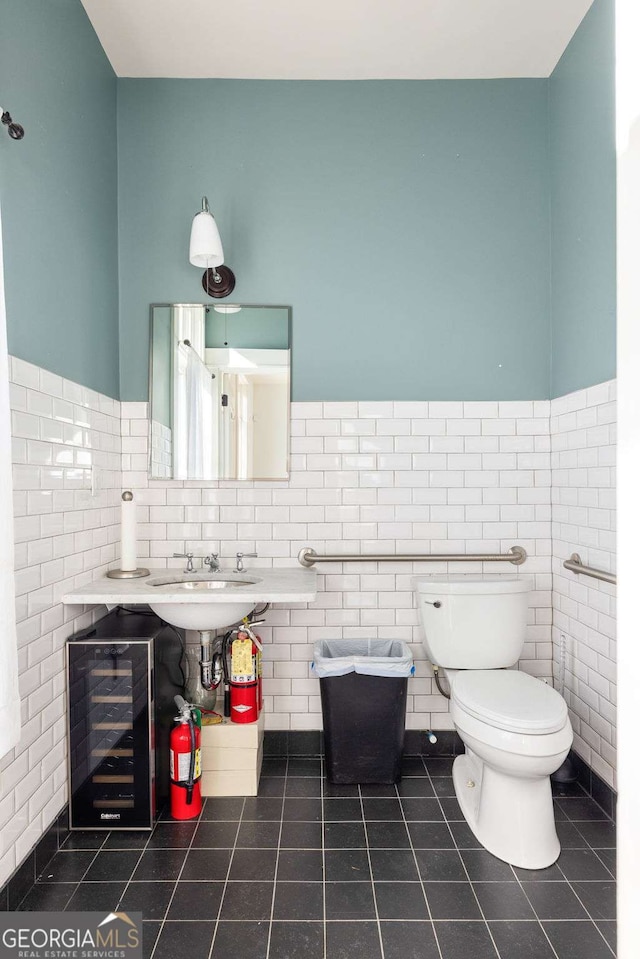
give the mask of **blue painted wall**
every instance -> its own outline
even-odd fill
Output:
[[[28,130],[21,144],[0,136],[0,194],[3,216],[10,352],[117,397],[146,399],[149,302],[201,300],[200,274],[186,260],[190,220],[206,192],[219,222],[228,261],[239,278],[233,300],[292,304],[293,311],[293,391],[295,399],[456,398],[527,398],[557,395],[615,375],[615,179],[613,79],[613,0],[596,0],[550,80],[312,82],[145,80],[116,80],[79,0],[3,0],[0,63],[2,102]]]
[[[188,264],[189,229],[202,194],[207,194],[222,235],[227,261],[238,277],[233,300],[249,303],[285,303],[293,307],[293,399],[510,399],[548,396],[549,376],[547,80],[312,82],[126,79],[119,81],[119,210],[121,398],[136,401],[147,397],[148,307],[152,301],[201,301],[200,271]]]
[[[9,351],[15,355],[115,397],[119,394],[117,232],[116,78],[79,0],[3,0],[0,39],[0,102],[27,130],[23,142],[11,142],[3,127],[0,133],[0,200],[2,207]]]
[[[551,286],[552,358],[551,395],[556,396],[615,377],[616,274],[615,253],[616,167],[615,144],[614,59],[614,0],[595,0],[549,81],[549,119],[551,214]]]
[[[208,309],[205,324],[205,347],[210,348],[221,348],[228,346],[237,348],[284,350],[290,349],[290,311],[285,307],[279,308],[275,305],[267,307],[245,307],[236,314],[223,314],[218,311],[221,305]]]

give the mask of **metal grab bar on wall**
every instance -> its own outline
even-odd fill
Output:
[[[617,584],[617,578],[615,574],[594,568],[583,564],[579,553],[573,553],[569,560],[563,561],[563,567],[577,574],[580,574],[615,585]]]
[[[308,568],[319,562],[508,562],[518,566],[524,563],[527,558],[526,550],[519,546],[514,546],[505,554],[323,554],[318,554],[312,547],[303,547],[298,554],[298,560],[300,564]]]

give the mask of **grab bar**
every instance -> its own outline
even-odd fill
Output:
[[[310,567],[319,562],[507,562],[517,565],[523,564],[527,558],[526,550],[519,546],[512,546],[507,554],[323,554],[318,554],[312,547],[303,547],[298,554],[298,562],[305,567]]]
[[[615,574],[594,568],[583,564],[579,553],[573,553],[569,560],[563,561],[563,567],[577,574],[581,574],[599,580],[615,585],[617,584],[617,578]]]

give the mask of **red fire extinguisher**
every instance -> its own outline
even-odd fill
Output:
[[[193,819],[199,815],[202,809],[201,784],[201,731],[194,718],[192,707],[180,696],[176,696],[175,701],[180,713],[175,719],[176,724],[171,731],[170,738],[170,812],[173,819],[184,820]]]
[[[247,631],[253,642],[255,647],[256,670],[257,684],[257,690],[258,712],[262,712],[263,708],[263,669],[262,665],[263,655],[263,646],[260,638],[252,629],[253,624],[247,625]]]
[[[231,644],[230,707],[231,721],[238,723],[249,723],[257,721],[262,707],[262,644],[247,622],[237,631],[237,637]]]

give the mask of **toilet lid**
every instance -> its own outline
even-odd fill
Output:
[[[517,733],[532,734],[552,733],[562,729],[567,719],[567,706],[560,694],[547,684],[521,671],[496,669],[492,670],[469,670],[458,673],[453,680],[451,695],[454,702],[469,715],[494,727]]]

